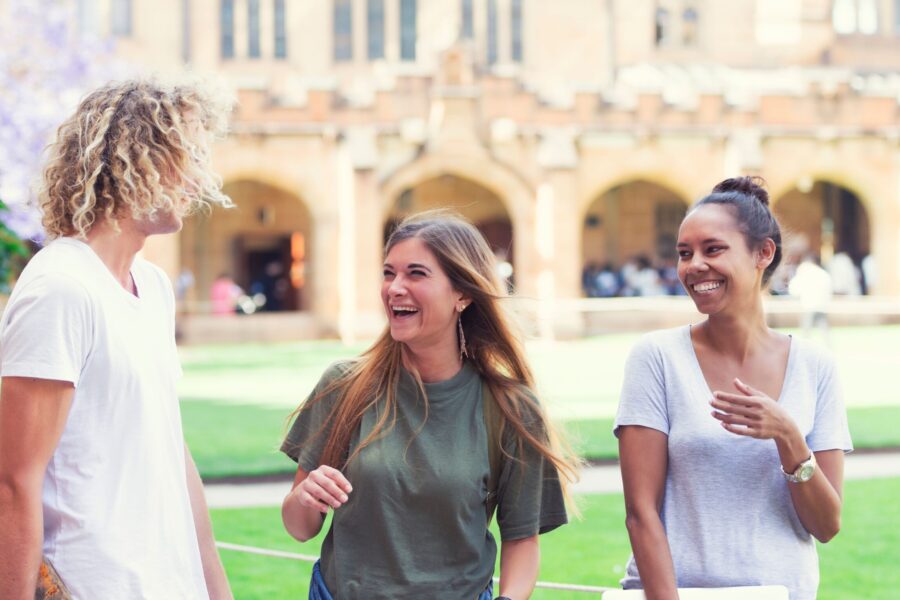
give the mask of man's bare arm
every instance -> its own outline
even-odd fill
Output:
[[[215,545],[214,535],[203,488],[203,484],[186,443],[184,448],[187,485],[188,489],[196,532],[200,549],[201,557],[207,589],[211,600],[232,600],[233,598],[225,572]]]
[[[74,393],[74,386],[69,382],[22,377],[3,377],[0,392],[0,600],[32,600],[34,596],[43,542],[42,487],[45,470],[63,432]]]

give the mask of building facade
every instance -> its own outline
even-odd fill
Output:
[[[151,73],[191,72],[224,80],[239,98],[229,135],[214,148],[215,163],[237,208],[192,219],[181,234],[155,241],[146,252],[172,274],[191,271],[195,283],[186,292],[189,307],[203,313],[213,279],[224,272],[249,291],[278,283],[277,308],[302,312],[318,334],[369,335],[382,324],[379,294],[382,245],[390,225],[405,214],[435,207],[453,207],[480,226],[501,260],[511,266],[511,280],[518,295],[550,301],[581,297],[585,265],[623,262],[643,254],[658,262],[672,256],[677,226],[688,205],[725,177],[748,173],[764,176],[793,250],[828,257],[842,251],[858,263],[869,255],[875,266],[868,285],[875,294],[900,295],[900,0],[256,0],[78,0],[83,27],[116,37],[119,55]]]

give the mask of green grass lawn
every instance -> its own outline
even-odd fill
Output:
[[[277,452],[288,414],[304,399],[328,363],[358,354],[364,346],[348,347],[332,341],[264,345],[252,344],[181,348],[185,374],[180,386],[185,433],[201,473],[206,477],[252,475],[292,470],[291,462]],[[616,457],[616,443],[611,430],[625,359],[638,334],[622,334],[548,344],[532,343],[527,347],[542,395],[552,416],[568,431],[577,450],[590,459],[607,459]],[[886,385],[893,373],[900,372],[900,326],[835,329],[832,333],[832,347],[843,383],[853,437],[857,448],[900,446],[900,399],[894,386]]]
[[[900,588],[900,570],[896,569],[897,548],[900,543],[900,509],[896,500],[900,495],[900,478],[850,482],[846,483],[842,531],[835,540],[819,548],[821,579],[819,600],[837,600],[847,598],[886,600],[897,597],[896,591]],[[624,510],[621,494],[583,496],[581,500],[584,518],[542,537],[541,580],[613,587],[617,585],[630,551],[624,524]],[[270,598],[305,598],[311,565],[290,560],[250,555],[222,549],[222,555],[236,598],[243,600]],[[324,533],[306,545],[295,542],[282,530],[279,508],[212,510],[217,539],[228,542],[316,555]],[[585,594],[538,590],[533,599],[577,600],[590,597]]]
[[[189,401],[182,404],[185,432],[195,460],[205,479],[235,476],[249,476],[293,472],[297,466],[278,451],[289,410],[266,407],[223,404],[211,401]],[[849,409],[849,418],[852,436],[857,449],[892,447],[900,447],[900,405]],[[612,434],[612,418],[569,421],[561,425],[579,454],[591,460],[611,460],[617,458],[617,441]]]

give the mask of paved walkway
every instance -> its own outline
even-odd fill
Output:
[[[288,480],[280,482],[250,483],[240,484],[209,484],[205,486],[208,504],[212,508],[236,508],[280,506],[282,499],[291,487]],[[880,452],[876,453],[852,453],[845,458],[845,480],[851,480],[900,477],[900,452]],[[618,465],[604,465],[586,468],[582,473],[581,481],[573,488],[576,494],[589,494],[616,493],[623,490]]]

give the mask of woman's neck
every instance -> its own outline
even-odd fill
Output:
[[[458,373],[462,367],[462,362],[454,343],[453,347],[438,346],[420,347],[414,349],[405,344],[403,355],[404,366],[408,369],[417,371],[420,377],[424,383],[435,383],[448,380]]]
[[[702,342],[718,353],[732,358],[741,363],[756,350],[771,335],[762,306],[761,296],[755,304],[734,312],[725,314],[714,314],[698,327]]]

